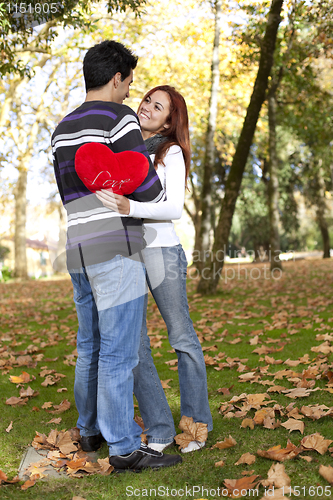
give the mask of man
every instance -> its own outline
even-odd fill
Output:
[[[52,137],[55,174],[60,194],[68,215],[67,246],[67,266],[71,276],[79,325],[77,340],[78,357],[75,372],[74,394],[79,416],[77,425],[80,430],[82,449],[86,451],[98,450],[104,438],[109,446],[110,464],[118,471],[170,466],[180,462],[182,457],[175,455],[164,455],[141,444],[141,428],[134,422],[133,393],[133,368],[138,364],[138,350],[146,289],[144,269],[139,256],[144,244],[141,220],[122,216],[105,208],[95,195],[88,190],[76,174],[74,162],[77,150],[83,143],[98,142],[107,145],[115,153],[127,150],[140,152],[149,159],[141,134],[137,116],[130,108],[122,104],[124,99],[129,96],[129,87],[133,79],[133,71],[137,64],[137,58],[122,44],[112,41],[105,41],[87,50],[83,64],[83,69],[87,95],[85,102],[61,121]],[[157,202],[163,197],[162,187],[150,160],[149,172],[144,182],[130,197],[135,200]]]

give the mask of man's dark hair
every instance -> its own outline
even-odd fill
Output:
[[[110,40],[106,40],[90,48],[86,54],[83,61],[83,69],[86,91],[99,88],[104,86],[113,78],[116,73],[121,72],[121,81],[127,78],[130,74],[131,69],[135,69],[138,59],[134,54],[121,43]]]

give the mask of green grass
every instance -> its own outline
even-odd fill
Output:
[[[263,264],[243,266],[249,272],[235,270],[235,277],[231,281],[231,266],[222,281],[218,293],[214,296],[202,298],[195,293],[196,281],[189,280],[188,287],[191,315],[203,347],[217,346],[217,350],[203,352],[212,357],[225,352],[221,364],[228,358],[242,359],[243,368],[237,360],[217,372],[216,366],[207,366],[209,398],[215,428],[209,435],[207,447],[201,451],[183,456],[183,463],[173,468],[157,471],[145,471],[140,474],[111,475],[106,477],[95,475],[79,479],[65,478],[37,481],[36,485],[25,491],[21,491],[22,482],[17,484],[1,484],[0,499],[70,500],[76,496],[89,500],[141,498],[172,498],[215,499],[224,497],[217,490],[224,487],[224,479],[240,479],[244,470],[252,470],[263,479],[274,462],[258,456],[256,452],[280,444],[284,449],[289,439],[297,446],[304,436],[318,432],[328,439],[333,439],[331,415],[314,421],[304,416],[305,429],[303,437],[298,431],[290,432],[282,426],[272,431],[256,425],[253,430],[241,427],[242,418],[226,418],[218,411],[222,404],[239,394],[265,393],[270,386],[258,382],[273,379],[273,374],[280,370],[290,369],[298,373],[317,363],[320,369],[314,387],[327,389],[328,379],[324,374],[332,369],[332,357],[311,351],[312,347],[324,343],[316,339],[317,334],[333,333],[332,265],[330,261],[312,260],[284,263],[284,275],[280,280],[266,279],[263,272],[259,279],[250,279],[250,271],[255,267],[263,271]],[[73,358],[77,325],[70,280],[58,280],[1,284],[0,367],[1,371],[0,454],[0,468],[10,479],[16,475],[24,452],[35,436],[35,431],[48,434],[52,428],[65,429],[75,427],[77,418],[73,392],[74,366],[63,362]],[[332,456],[328,450],[323,456],[314,450],[305,453],[314,459],[308,463],[298,457],[283,463],[292,485],[301,487],[299,498],[325,498],[325,487],[330,487],[329,483],[319,475],[319,465],[332,465]],[[180,403],[177,371],[172,371],[164,362],[176,358],[165,338],[162,347],[153,350],[153,354],[160,352],[163,356],[154,358],[162,380],[171,379],[166,394],[177,425],[180,419]],[[268,393],[271,399],[284,408],[291,403],[300,409],[304,405],[323,404],[332,407],[332,396],[330,392],[319,390],[304,398],[290,399],[283,394]],[[20,388],[8,380],[11,375],[20,375],[23,371],[27,371],[34,380],[21,386],[40,392],[38,396],[30,398],[26,405],[13,407],[5,404],[8,398],[19,395]],[[264,355],[253,353],[254,349],[263,345],[274,348],[284,347],[267,355],[277,360],[297,359],[306,354],[310,355],[311,365],[300,364],[294,368],[283,364],[267,364]],[[152,299],[148,309],[149,327],[152,334],[167,335]],[[65,398],[71,402],[71,409],[59,415],[53,415],[41,408],[44,403],[60,404]],[[40,385],[44,379],[39,375],[43,368],[65,375],[57,384],[45,387]],[[237,445],[226,450],[210,449],[216,442],[225,440],[230,435],[237,441]],[[235,466],[235,462],[246,452],[256,455],[255,464]],[[239,376],[252,370],[262,376],[256,383],[241,382]],[[15,361],[26,355],[33,357],[29,366],[16,366]],[[275,383],[291,389],[296,386],[285,377]],[[57,426],[46,423],[54,416],[60,416],[63,421]],[[253,346],[248,342],[259,333],[259,343]],[[218,389],[231,387],[229,395],[223,395]],[[102,458],[108,455],[105,444],[99,453]],[[263,498],[265,490],[261,485],[257,498]],[[223,467],[213,466],[219,460],[226,461]],[[251,408],[246,416],[252,418],[256,410]],[[5,432],[11,421],[13,425],[11,432]],[[276,415],[283,423],[288,417]],[[310,486],[324,489],[322,496],[321,489],[309,490]],[[67,388],[67,392],[56,392],[61,388]],[[238,343],[229,343],[238,338],[242,340]],[[179,453],[178,449],[172,448],[170,452]],[[252,494],[241,497],[253,498]],[[262,373],[267,366],[267,374]]]

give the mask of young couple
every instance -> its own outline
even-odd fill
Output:
[[[105,439],[109,448],[109,460],[115,471],[136,470],[165,467],[181,462],[181,456],[161,453],[172,442],[176,433],[172,416],[151,356],[146,324],[146,310],[147,302],[145,266],[140,262],[143,253],[148,276],[148,284],[167,326],[170,342],[178,355],[181,398],[181,414],[208,425],[208,430],[212,430],[212,420],[208,403],[206,374],[203,355],[189,315],[186,294],[186,259],[170,219],[180,218],[184,200],[185,182],[189,167],[190,154],[187,111],[183,97],[171,87],[163,86],[150,90],[139,106],[138,115],[122,104],[128,93],[138,59],[123,45],[113,41],[105,41],[88,50],[83,65],[87,95],[84,103],[60,122],[52,137],[55,173],[59,191],[68,215],[67,246],[67,264],[72,280],[79,325],[77,340],[78,356],[75,373],[75,400],[79,415],[77,425],[80,430],[82,448],[87,451],[96,450]],[[74,162],[77,149],[86,142],[99,142],[108,146],[115,153],[129,150],[141,152],[150,162],[148,175],[140,187],[131,195],[124,197],[104,191],[91,194],[76,174]],[[141,428],[134,422],[133,389],[137,398],[147,433],[148,446],[141,443]],[[183,451],[191,451],[203,445],[193,442]],[[144,232],[149,245],[144,250]]]

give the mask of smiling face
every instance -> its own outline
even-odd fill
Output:
[[[138,111],[138,115],[144,140],[158,133],[164,129],[170,126],[166,123],[170,113],[170,102],[168,94],[164,91],[158,90],[146,98],[142,103]]]

